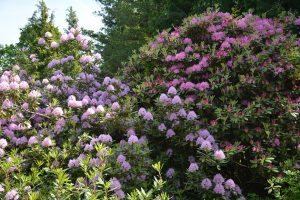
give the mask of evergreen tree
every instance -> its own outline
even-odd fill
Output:
[[[74,11],[72,6],[67,9],[66,21],[68,24],[68,30],[72,28],[74,28],[78,27],[78,20],[79,22],[77,15],[76,16],[76,11]]]
[[[156,33],[157,28],[154,24],[155,16],[161,15],[162,8],[166,7],[165,0],[160,1],[148,0],[133,1],[131,0],[98,0],[103,5],[103,9],[98,14],[103,20],[105,26],[99,33],[90,34],[95,40],[99,42],[97,46],[101,53],[104,60],[103,69],[108,73],[114,74],[122,64],[123,61],[126,61],[133,51],[137,49],[145,43],[147,37],[151,36]]]

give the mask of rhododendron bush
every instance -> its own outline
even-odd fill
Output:
[[[52,76],[39,80],[34,80],[27,72],[17,65],[10,70],[2,73],[0,87],[1,97],[0,178],[0,199],[114,199],[123,199],[129,192],[134,200],[137,186],[143,186],[145,189],[152,186],[152,181],[145,181],[148,176],[152,180],[155,171],[151,166],[157,166],[150,158],[145,131],[134,129],[139,123],[137,114],[132,112],[131,99],[128,95],[130,88],[117,79],[108,77],[99,79],[99,63],[101,58],[99,54],[84,54],[82,48],[87,49],[88,45],[74,49],[83,55],[76,59],[71,55],[65,55],[61,50],[45,67],[49,67],[49,72],[53,71]],[[156,179],[152,197],[166,199],[167,195],[158,191],[163,183],[161,176]],[[80,64],[80,69],[71,73],[64,68],[70,66],[69,62],[75,62]],[[61,41],[56,43],[56,49],[64,46],[68,42],[73,42],[74,37],[68,40],[63,39],[67,36],[63,35]],[[33,63],[45,61],[31,55]],[[160,173],[162,167],[155,167]],[[43,40],[43,45],[50,45]],[[68,73],[74,76],[68,76],[64,72]],[[38,45],[42,45],[40,39]],[[68,35],[72,34],[72,29]]]
[[[177,28],[172,32],[163,32],[148,45],[142,48],[139,55],[134,55],[120,79],[108,77],[101,73],[101,55],[92,51],[91,43],[82,36],[79,29],[72,29],[58,41],[54,41],[48,31],[36,43],[48,56],[31,53],[28,57],[32,65],[43,68],[42,73],[32,77],[32,69],[28,70],[28,62],[24,68],[21,63],[2,73],[0,79],[0,101],[1,105],[0,120],[1,127],[0,138],[0,198],[8,200],[15,199],[198,199],[245,199],[247,192],[266,196],[267,180],[284,174],[285,170],[296,170],[299,166],[299,75],[299,48],[300,40],[292,33],[298,30],[299,21],[293,16],[273,20],[260,18],[250,15],[239,18],[235,18],[227,13],[209,12],[200,16],[196,16],[186,19],[182,27]]]
[[[216,157],[222,160],[228,164],[216,166],[222,174],[238,183],[246,193],[255,193],[263,196],[267,195],[267,180],[273,177],[283,176],[285,170],[299,170],[299,136],[300,132],[299,119],[300,105],[299,76],[299,50],[300,40],[297,35],[300,29],[300,19],[290,15],[274,19],[268,19],[248,14],[244,16],[234,17],[228,13],[214,12],[208,12],[198,16],[192,16],[184,20],[183,25],[171,31],[163,31],[149,43],[141,48],[139,53],[133,55],[124,71],[125,80],[131,85],[139,100],[140,105],[153,107],[155,113],[159,113],[157,117],[167,119],[166,126],[158,124],[160,130],[164,129],[161,134],[154,132],[149,134],[153,136],[154,146],[159,142],[158,153],[162,153],[161,149],[173,149],[173,157],[165,159],[177,176],[172,176],[172,182],[183,180],[182,168],[188,166],[184,160],[197,163],[189,168],[200,177],[202,172],[213,175],[212,168],[206,167],[208,161],[198,162],[196,158],[205,158],[201,153],[208,140],[210,149],[214,149]],[[188,189],[199,187],[200,179],[194,174],[183,183],[194,181]],[[208,130],[213,139],[204,137],[202,131],[198,132],[197,128]],[[218,143],[224,154],[215,151],[214,142]],[[191,160],[189,156],[195,156],[195,147],[200,147],[200,154]],[[153,106],[157,97],[164,106],[159,107]],[[194,125],[188,124],[194,117],[198,122]],[[212,179],[209,176],[206,182],[209,186]],[[274,190],[270,189],[269,194]],[[172,109],[167,106],[171,105]]]

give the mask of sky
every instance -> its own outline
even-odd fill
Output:
[[[39,0],[0,0],[0,44],[10,44],[18,42],[20,34],[20,28],[24,27],[28,20],[32,15],[37,8],[36,6]],[[75,10],[79,20],[79,26],[88,29],[98,31],[103,25],[100,17],[92,13],[100,10],[100,4],[93,0],[44,0],[47,6],[50,10],[50,12],[54,11],[55,18],[54,22],[56,26],[58,26],[62,32],[67,26],[65,19],[66,19],[66,9],[72,6],[74,10]]]

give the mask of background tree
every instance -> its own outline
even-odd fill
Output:
[[[72,6],[70,7],[65,11],[67,11],[66,20],[67,24],[68,22],[68,30],[72,28],[74,28],[78,27],[78,20],[79,22],[77,15],[76,16],[76,11],[74,11]]]

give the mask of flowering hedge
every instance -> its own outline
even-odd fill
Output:
[[[268,179],[277,183],[274,177],[281,174],[286,170],[297,170],[299,159],[299,45],[299,41],[290,31],[297,30],[300,21],[291,16],[276,20],[264,19],[249,15],[242,18],[235,18],[227,13],[210,12],[186,19],[183,26],[170,33],[164,31],[154,41],[141,49],[140,55],[134,55],[132,61],[125,70],[124,82],[101,74],[101,57],[98,53],[93,54],[91,43],[82,36],[79,29],[71,29],[68,34],[62,35],[60,41],[54,41],[48,31],[37,43],[42,53],[27,55],[32,64],[43,68],[43,73],[34,76],[23,69],[28,69],[28,64],[24,67],[16,65],[10,70],[2,73],[0,79],[0,100],[1,104],[0,121],[1,126],[0,139],[0,198],[8,200],[21,199],[134,199],[245,199],[244,195],[250,192],[265,196],[264,188]],[[44,51],[50,53],[45,58]]]

